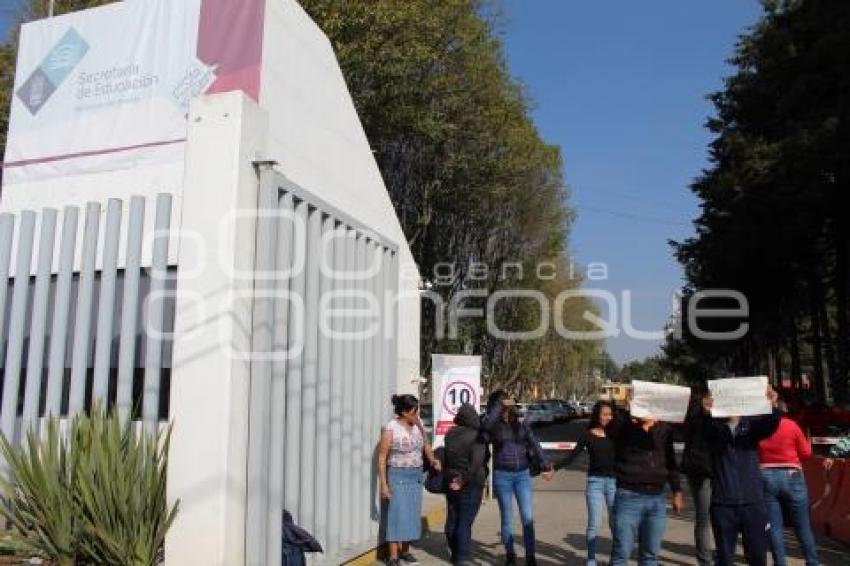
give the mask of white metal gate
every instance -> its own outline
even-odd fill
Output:
[[[363,553],[378,542],[380,512],[376,473],[376,448],[381,426],[390,416],[389,398],[396,385],[397,344],[395,323],[398,280],[397,245],[263,165],[256,225],[248,459],[248,484],[245,537],[247,565],[280,565],[282,511],[291,511],[297,523],[315,534],[325,548],[324,563],[335,564]],[[123,417],[140,419],[149,431],[169,415],[169,387],[171,371],[171,334],[175,319],[175,267],[168,267],[172,196],[160,194],[151,207],[143,197],[132,197],[127,207],[118,199],[109,200],[105,212],[99,203],[89,203],[82,212],[77,206],[0,215],[0,368],[2,375],[1,431],[15,443],[45,415],[70,417],[98,402],[117,406]],[[153,233],[145,233],[145,215],[154,213]]]
[[[55,209],[0,215],[0,367],[2,371],[2,433],[13,442],[19,442],[25,432],[46,415],[69,417],[89,408],[94,401],[110,406],[117,405],[123,417],[141,418],[146,429],[155,429],[160,418],[167,418],[170,369],[170,346],[165,338],[174,324],[173,277],[169,277],[168,256],[172,196],[159,194],[155,203],[155,234],[145,234],[146,199],[139,197],[130,198],[128,222],[122,221],[123,202],[114,198],[107,203],[104,226],[101,230],[101,204],[91,202],[85,207],[81,243],[77,243],[81,209],[69,205],[61,212],[61,231],[57,231],[60,215]],[[142,267],[142,254],[145,241],[150,245],[151,267]],[[119,269],[120,242],[126,242],[124,266]],[[101,268],[96,268],[98,257],[102,257]]]
[[[393,321],[398,279],[397,246],[286,179],[267,166],[261,166],[260,209],[257,226],[249,443],[248,504],[246,523],[246,563],[275,565],[281,562],[281,510],[290,510],[298,524],[315,534],[325,548],[325,563],[335,563],[353,557],[375,545],[378,535],[379,515],[375,457],[380,428],[389,415],[389,397],[396,384],[395,330]]]

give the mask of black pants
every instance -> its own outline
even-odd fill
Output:
[[[717,561],[717,566],[733,566],[738,535],[742,536],[745,555],[748,566],[767,566],[768,536],[769,525],[766,508],[762,501],[754,504],[736,505],[722,505],[712,504],[711,509],[711,520],[715,541]]]
[[[710,514],[711,496],[711,480],[705,477],[697,476],[688,476],[688,481],[694,502],[695,517],[694,528],[694,535],[696,547],[696,557],[698,566],[714,566],[712,547],[712,538]]]
[[[445,532],[453,563],[458,563],[469,559],[471,554],[472,527],[481,505],[483,487],[471,485],[457,492],[448,492],[446,496],[447,504],[447,515],[445,527]]]

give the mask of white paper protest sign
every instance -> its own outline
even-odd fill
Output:
[[[707,381],[709,390],[713,398],[712,417],[723,418],[735,416],[746,416],[768,414],[772,412],[772,404],[766,395],[768,380],[767,376],[757,376],[753,377],[738,377]]]
[[[630,404],[630,410],[631,416],[639,418],[651,418],[664,421],[679,423],[684,422],[687,412],[690,396],[690,388],[660,383],[633,380],[632,385],[632,398]]]

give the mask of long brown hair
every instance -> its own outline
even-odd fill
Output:
[[[517,408],[513,406],[507,408],[508,414],[508,424],[511,428],[515,436],[519,435],[522,423],[520,422]],[[503,390],[496,390],[488,397],[488,413],[495,405],[499,404],[504,400],[510,398],[507,392]],[[493,427],[492,436],[493,444],[501,444],[502,440],[502,433],[505,428],[499,425],[502,423],[498,423]]]
[[[610,401],[604,400],[599,400],[594,404],[588,425],[588,429],[598,428],[602,428],[601,421],[601,413],[603,408],[608,407],[613,413],[614,407]]]

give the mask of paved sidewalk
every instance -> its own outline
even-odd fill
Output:
[[[550,484],[536,480],[534,497],[537,535],[538,561],[540,565],[584,565],[586,510],[584,496],[585,473],[577,470],[561,470]],[[503,559],[503,551],[499,541],[499,512],[494,500],[483,505],[474,528],[474,563],[488,566],[500,564]],[[693,519],[691,501],[688,507],[680,518],[670,517],[663,546],[662,565],[689,566],[695,565],[693,541]],[[446,564],[448,559],[442,530],[428,532],[416,550],[422,565]],[[821,541],[821,562],[827,566],[847,566],[850,562],[850,549],[828,541]],[[600,564],[607,564],[611,541],[607,527],[603,527],[600,542]],[[789,566],[803,566],[793,534],[788,534]],[[516,519],[514,533],[522,532]],[[746,564],[741,556],[740,564]],[[522,547],[517,551],[522,556]]]

